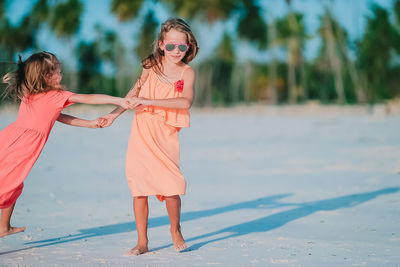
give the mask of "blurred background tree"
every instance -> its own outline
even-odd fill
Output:
[[[48,12],[48,17],[49,25],[57,37],[66,39],[70,51],[72,51],[76,49],[73,42],[77,32],[80,26],[80,18],[82,14],[83,8],[83,4],[78,0],[68,0],[66,1],[58,1],[55,5],[51,7],[50,12]],[[75,91],[78,87],[78,81],[76,72],[72,71],[68,71],[69,85],[69,89]],[[74,59],[72,63],[73,69],[77,65]],[[80,45],[78,45],[78,51],[80,50]],[[35,7],[32,12],[35,13]],[[78,54],[78,60],[80,55]]]
[[[388,11],[376,5],[373,5],[372,10],[372,16],[368,18],[365,34],[358,44],[358,66],[363,72],[367,85],[366,89],[367,99],[371,102],[375,102],[380,99],[387,99],[394,95],[392,94],[398,95],[399,90],[398,88],[393,92],[389,89],[391,74],[391,60],[394,50],[396,50],[398,54],[400,48],[394,44],[399,33],[395,26],[390,23]],[[398,0],[394,6],[398,5],[399,1]]]
[[[143,22],[143,26],[142,26],[140,35],[138,39],[138,43],[135,48],[134,51],[137,56],[141,59],[142,59],[149,55],[152,51],[153,42],[157,36],[157,31],[159,26],[159,22],[156,19],[154,15],[153,11],[149,11],[146,15]]]
[[[274,0],[286,9],[279,16],[274,9],[267,10],[264,2],[256,0],[207,0],[201,1],[167,0],[156,1],[146,0],[110,0],[99,5],[109,4],[108,10],[117,20],[117,25],[130,25],[135,29],[131,44],[126,44],[127,36],[122,34],[118,28],[106,29],[99,24],[93,27],[93,38],[85,38],[80,33],[86,4],[85,0],[36,0],[17,23],[11,23],[9,6],[11,1],[0,0],[0,72],[4,74],[14,68],[11,62],[15,62],[21,53],[25,59],[32,52],[44,50],[39,39],[42,32],[48,30],[56,38],[65,42],[65,53],[71,55],[63,64],[64,82],[70,90],[87,93],[104,93],[121,96],[127,92],[140,73],[140,60],[149,54],[162,21],[159,13],[161,9],[171,17],[179,16],[188,21],[200,42],[204,35],[200,33],[217,25],[221,29],[218,34],[206,35],[206,39],[216,44],[207,51],[201,48],[199,57],[191,63],[197,74],[195,104],[199,106],[232,105],[243,103],[280,104],[293,104],[314,101],[343,104],[362,103],[374,103],[400,97],[400,0],[390,0],[391,6],[386,9],[371,1],[368,14],[355,14],[357,20],[361,15],[366,17],[366,27],[359,36],[351,38],[346,28],[340,23],[334,10],[335,1],[315,1],[314,5],[321,6],[324,11],[320,16],[318,29],[310,34],[307,19],[308,13],[299,11],[297,7],[303,3],[298,0]],[[306,47],[309,40],[319,40],[320,44],[313,57],[306,57]]]

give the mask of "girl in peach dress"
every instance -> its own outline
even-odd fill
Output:
[[[69,125],[93,128],[97,128],[106,122],[101,119],[91,121],[77,118],[61,113],[62,109],[74,103],[101,104],[115,104],[125,108],[132,108],[131,100],[105,95],[82,95],[63,90],[60,84],[62,78],[61,73],[61,66],[55,55],[47,52],[42,52],[31,55],[24,63],[20,59],[17,71],[6,74],[3,78],[3,82],[8,84],[3,94],[5,96],[13,96],[15,100],[21,100],[17,120],[0,132],[0,207],[1,211],[0,228],[0,238],[7,235],[24,231],[26,227],[11,227],[10,221],[16,201],[22,192],[24,181],[40,154],[48,138],[50,132],[56,120]]]
[[[137,255],[148,252],[147,224],[148,220],[148,196],[155,195],[161,201],[165,200],[168,214],[170,219],[172,240],[176,251],[181,251],[188,248],[181,233],[180,220],[181,195],[185,194],[186,182],[180,170],[179,163],[180,152],[178,134],[182,127],[189,127],[189,109],[192,103],[195,74],[192,68],[187,65],[196,55],[198,51],[197,42],[187,23],[181,19],[171,19],[163,23],[157,39],[154,43],[153,53],[142,61],[143,70],[140,78],[127,95],[135,100],[136,113],[133,119],[130,138],[127,150],[126,165],[126,178],[134,200],[133,205],[138,236],[138,244],[128,252],[127,255]],[[118,108],[109,114],[102,117],[107,120],[107,126],[125,110],[122,108]]]

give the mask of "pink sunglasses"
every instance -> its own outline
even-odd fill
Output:
[[[171,51],[175,50],[176,48],[177,46],[179,50],[181,52],[186,52],[189,48],[190,44],[180,43],[164,43],[163,41],[163,45],[164,45],[166,50],[170,52]]]

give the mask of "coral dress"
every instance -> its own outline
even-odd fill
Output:
[[[15,122],[0,131],[0,209],[7,208],[14,204],[22,192],[24,181],[40,154],[47,140],[51,130],[62,109],[71,104],[67,99],[74,93],[67,91],[59,91],[53,90],[45,93],[30,96],[22,100],[19,109],[18,116]]]
[[[159,200],[163,201],[165,196],[181,195],[185,194],[186,188],[186,182],[180,170],[179,164],[180,156],[180,148],[179,144],[178,133],[182,127],[189,127],[189,109],[173,109],[148,106],[142,111],[137,111],[133,119],[130,138],[127,150],[126,165],[126,176],[129,187],[133,196],[145,196],[156,195]],[[179,80],[175,83],[163,82],[158,75],[152,69],[140,90],[139,97],[150,99],[164,99],[181,97],[183,88],[183,72],[190,66],[187,66],[183,71]]]

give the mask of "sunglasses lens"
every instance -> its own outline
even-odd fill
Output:
[[[178,49],[182,52],[183,52],[187,51],[188,47],[187,45],[183,44],[182,44],[178,46]]]
[[[173,51],[175,48],[175,44],[166,44],[165,47],[167,51]]]

